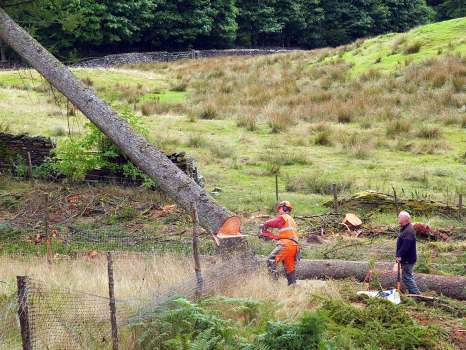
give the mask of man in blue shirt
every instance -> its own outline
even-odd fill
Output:
[[[397,263],[401,263],[402,273],[402,280],[410,294],[421,294],[414,279],[412,271],[417,259],[416,250],[416,234],[412,224],[411,223],[411,218],[409,213],[405,211],[401,211],[398,217],[398,221],[401,227],[398,235],[396,247],[396,259]]]

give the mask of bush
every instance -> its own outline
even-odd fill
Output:
[[[331,174],[319,171],[315,171],[307,174],[302,174],[298,176],[288,177],[286,181],[286,190],[292,192],[301,192],[328,195],[332,194],[332,188],[333,184],[336,184],[336,188],[339,193],[350,189],[353,185],[353,181],[350,179],[338,179],[332,178]]]
[[[329,323],[328,328],[332,329],[335,335],[337,349],[339,344],[346,344],[345,348],[358,348],[371,349],[375,348],[388,349],[403,349],[407,350],[424,349],[437,349],[438,342],[442,340],[445,336],[438,328],[430,326],[421,326],[416,324],[404,310],[402,306],[396,305],[381,299],[368,299],[366,308],[358,308],[339,300],[326,300],[319,310],[329,317]]]
[[[200,349],[211,350],[234,349],[237,344],[231,322],[221,319],[214,313],[184,299],[176,299],[163,306],[153,314],[152,321],[133,326],[133,331],[138,335],[138,342],[143,349],[158,349],[162,350],[183,349]]]
[[[137,174],[146,180],[148,185],[153,182],[131,163],[123,165],[117,165],[113,160],[119,156],[119,150],[94,124],[89,123],[85,125],[87,129],[87,133],[80,137],[68,138],[60,140],[56,149],[54,149],[54,157],[57,161],[52,164],[53,170],[61,174],[74,181],[80,181],[84,179],[88,171],[100,168],[114,168],[120,166],[122,171],[126,174],[126,169],[131,169],[132,175]],[[127,121],[133,130],[145,137],[148,133],[147,129],[143,126],[140,118],[135,114],[128,112],[124,112],[120,116]]]
[[[266,332],[258,337],[258,340],[253,349],[259,349],[280,350],[284,349],[293,350],[303,350],[322,349],[324,346],[323,333],[325,329],[325,318],[321,315],[314,313],[305,312],[299,321],[294,323],[286,323],[281,321],[271,322],[268,323]]]

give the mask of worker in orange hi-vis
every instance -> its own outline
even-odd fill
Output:
[[[289,201],[283,201],[278,204],[277,209],[279,215],[274,218],[267,221],[262,225],[260,227],[259,237],[261,238],[275,240],[278,242],[276,247],[267,258],[267,264],[269,269],[275,277],[278,275],[277,268],[277,264],[281,262],[283,263],[289,285],[296,284],[296,273],[295,269],[296,263],[299,259],[299,248],[298,241],[297,226],[290,214],[293,208]],[[278,234],[274,234],[268,229],[278,229]]]

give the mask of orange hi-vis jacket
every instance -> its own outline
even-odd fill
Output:
[[[291,216],[287,214],[286,214],[281,215],[281,216],[285,223],[284,224],[280,229],[279,227],[278,235],[279,243],[282,244],[298,244],[298,239],[297,226],[294,220]]]

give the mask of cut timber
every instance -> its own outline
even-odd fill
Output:
[[[349,197],[339,199],[339,206],[349,210],[359,209],[367,211],[372,211],[395,212],[396,204],[395,206],[394,196],[374,191],[365,191],[353,195]],[[458,211],[458,207],[446,205],[442,203],[429,200],[413,199],[407,199],[397,198],[397,203],[400,209],[407,210],[412,213],[426,214],[431,213],[441,213],[447,215],[455,215]],[[333,205],[333,201],[325,202],[325,206],[330,207]]]
[[[67,68],[10,18],[6,12],[0,8],[0,40],[2,40],[14,50],[49,82],[64,95],[91,121],[140,169],[155,181],[161,190],[188,212],[190,212],[193,205],[198,209],[200,225],[212,233],[217,233],[219,228],[232,214],[226,209],[219,205],[201,188],[190,178],[181,171],[158,149],[132,130],[126,121],[120,118],[114,110],[94,93],[92,89],[86,86]]]
[[[364,281],[369,271],[369,265],[367,262],[335,260],[303,260],[299,263],[298,272],[298,279],[331,279],[354,278],[359,281]],[[418,273],[414,273],[415,279],[419,288],[423,291],[434,291],[445,296],[461,300],[466,300],[466,277],[458,276],[447,276]],[[377,263],[372,275],[374,279],[376,275],[383,288],[393,288],[396,284],[396,274],[393,274],[391,270],[393,263],[387,262],[383,263]]]
[[[342,222],[342,224],[346,226],[350,231],[354,230],[358,228],[362,225],[362,222],[360,218],[354,214],[350,213],[347,213],[344,218]]]

